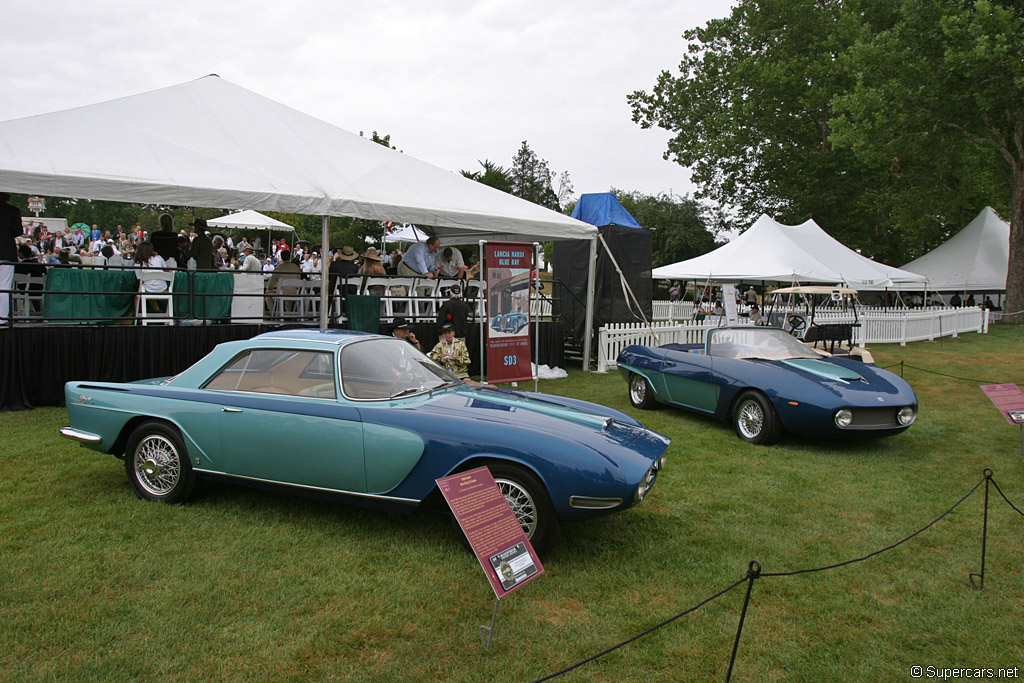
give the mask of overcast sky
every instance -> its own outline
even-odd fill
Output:
[[[477,160],[488,159],[507,167],[523,140],[557,173],[569,170],[576,194],[617,189],[684,194],[694,192],[686,169],[662,159],[668,132],[642,129],[632,122],[626,95],[637,89],[650,90],[660,70],[675,69],[684,51],[683,32],[729,12],[729,0],[635,0],[625,3],[519,0],[464,0],[341,2],[301,0],[269,4],[231,0],[183,0],[167,3],[115,0],[33,0],[4,7],[5,38],[0,43],[0,121],[80,106],[166,87],[214,73],[229,81],[353,132],[390,134],[393,145],[416,158],[453,171],[478,169]]]

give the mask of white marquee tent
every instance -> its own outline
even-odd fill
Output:
[[[285,232],[294,232],[294,227],[253,210],[246,210],[207,220],[207,226],[226,229],[271,230]]]
[[[951,292],[1005,291],[1009,257],[1009,224],[1001,219],[992,208],[986,207],[969,224],[948,240],[930,252],[902,267],[927,277],[929,290]]]
[[[323,241],[327,248],[327,216],[348,216],[430,226],[446,239],[533,241],[588,239],[596,251],[597,228],[377,144],[212,75],[190,82],[98,104],[0,122],[0,185],[5,191],[106,200],[299,213],[324,216]]]
[[[766,281],[807,284],[812,283],[844,284],[856,288],[884,289],[896,283],[915,283],[919,290],[925,281],[923,276],[875,262],[849,249],[827,234],[811,219],[798,226],[786,226],[763,214],[749,229],[727,244],[702,256],[653,269],[652,276],[657,279],[669,279],[726,282],[753,281]]]

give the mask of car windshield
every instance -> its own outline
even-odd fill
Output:
[[[750,326],[749,328],[729,328],[715,329],[708,332],[707,353],[711,356],[740,359],[782,360],[800,358],[821,358],[822,355],[781,329]]]
[[[375,338],[351,343],[343,348],[341,356],[342,391],[348,398],[363,400],[381,400],[415,395],[445,386],[460,385],[461,381],[452,373],[434,362],[404,340]]]

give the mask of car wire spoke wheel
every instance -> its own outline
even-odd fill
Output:
[[[765,416],[761,407],[756,401],[750,400],[743,403],[739,406],[737,420],[737,426],[746,438],[753,439],[760,435],[764,428]]]
[[[532,539],[536,530],[537,516],[537,510],[533,499],[529,492],[517,482],[505,479],[496,479],[499,489],[509,504],[527,537]]]
[[[179,431],[171,425],[160,421],[149,421],[137,426],[130,436],[125,451],[124,467],[130,483],[138,496],[147,500],[177,503],[187,500],[193,493],[196,482],[196,476],[189,459],[185,444]]]
[[[648,380],[639,374],[634,373],[630,375],[628,386],[630,402],[634,407],[642,409],[650,409],[655,407],[654,392]]]
[[[170,492],[178,482],[180,475],[180,459],[175,446],[167,439],[161,435],[154,434],[142,439],[134,451],[133,464],[139,484],[147,491],[153,495],[162,496]]]

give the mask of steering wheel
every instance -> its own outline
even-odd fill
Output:
[[[787,319],[791,327],[791,332],[795,337],[806,325],[806,320],[802,316],[796,315],[792,315]]]
[[[398,375],[393,382],[387,392],[388,396],[393,396],[397,393],[396,390],[400,385],[414,382],[417,378],[416,374],[411,371],[407,371]]]

